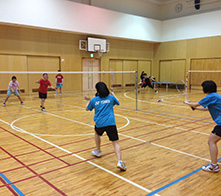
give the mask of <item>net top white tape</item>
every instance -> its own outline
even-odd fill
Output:
[[[206,72],[204,73],[213,72],[221,72],[221,70],[188,70],[188,72]]]
[[[79,74],[94,73],[102,73],[100,74],[107,73],[135,73],[138,71],[96,71],[92,72],[84,71],[81,72],[77,71],[62,72],[44,71],[0,71],[0,74],[41,74],[45,73],[50,74],[59,74],[57,73],[66,74]]]

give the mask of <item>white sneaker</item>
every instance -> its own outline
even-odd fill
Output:
[[[24,102],[21,102],[21,105],[24,105]]]
[[[210,172],[216,173],[220,171],[220,169],[218,165],[215,165],[211,163],[208,165],[206,165],[202,167],[202,170]]]
[[[61,94],[58,95],[61,96]]]
[[[42,111],[45,111],[46,110],[45,107],[42,107]]]
[[[54,94],[54,96],[57,96],[57,94]]]
[[[118,168],[122,171],[126,171],[127,169],[127,168],[124,162],[120,161],[118,161],[117,165],[117,169]]]
[[[92,150],[92,155],[97,157],[101,157],[102,155],[102,151],[98,151],[97,149],[93,151]]]
[[[7,104],[3,103],[3,107],[7,106],[5,105]]]

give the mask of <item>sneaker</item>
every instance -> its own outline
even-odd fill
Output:
[[[158,91],[156,89],[155,93],[158,94]]]
[[[127,168],[124,162],[120,161],[118,161],[117,165],[117,169],[118,168],[122,171],[126,171],[127,169]]]
[[[42,107],[42,111],[45,111],[45,107]]]
[[[42,105],[39,106],[42,108]]]
[[[202,167],[202,170],[210,172],[212,172],[216,173],[220,171],[220,169],[218,165],[217,164],[215,165],[211,163],[208,165],[206,165]]]
[[[54,94],[55,98],[57,95],[58,94]]]
[[[5,105],[7,104],[3,103],[3,107],[7,106]]]
[[[21,102],[21,105],[24,105],[24,102]]]
[[[102,151],[98,151],[97,149],[93,151],[92,150],[92,155],[97,157],[101,157],[102,155]]]
[[[61,94],[58,95],[61,96]]]

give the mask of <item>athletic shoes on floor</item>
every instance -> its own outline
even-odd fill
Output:
[[[100,151],[96,149],[97,150],[92,151],[92,155],[98,157],[99,159],[102,155],[102,151]]]
[[[58,95],[61,96],[61,94]]]
[[[42,111],[45,111],[45,107],[42,107]]]
[[[55,98],[57,95],[58,94],[54,94]]]
[[[24,102],[21,102],[21,105],[24,105]]]
[[[3,107],[7,106],[5,105],[7,104],[3,103]]]
[[[155,90],[155,93],[158,94],[158,92],[159,91]]]
[[[117,169],[118,168],[122,171],[126,171],[127,169],[127,168],[124,162],[120,161],[118,161],[117,165]]]
[[[215,165],[211,163],[208,165],[206,165],[202,167],[202,170],[210,172],[216,173],[220,171],[220,169],[218,165]]]

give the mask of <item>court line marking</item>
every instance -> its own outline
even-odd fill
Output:
[[[198,169],[193,171],[193,172],[190,173],[177,179],[177,180],[171,182],[166,185],[165,185],[162,187],[146,195],[147,196],[151,196],[169,187],[187,178],[198,172],[202,170],[202,167]],[[221,158],[219,158],[218,161],[221,160]]]
[[[128,117],[128,118],[139,121],[144,122],[145,122],[158,125],[168,127],[175,127],[171,125],[167,125],[160,123],[153,122],[151,121],[141,120],[136,118],[130,117]],[[190,131],[192,132],[204,135],[211,135],[206,133],[196,131]],[[174,128],[177,129],[187,131],[188,129],[177,127]],[[68,106],[77,107],[69,104],[64,104]],[[63,105],[63,103],[59,103],[59,104]],[[55,102],[51,101],[53,103],[57,103]],[[196,121],[195,119],[194,121]]]
[[[86,161],[86,159],[76,154],[74,154],[71,152],[57,145],[53,144],[53,143],[46,140],[40,137],[26,131],[12,124],[13,122],[11,124],[7,122],[6,124],[9,124],[13,130],[14,129],[16,131],[18,130],[22,132],[32,136],[44,142],[61,150],[86,162],[106,172],[118,178],[119,178],[124,181],[129,183],[134,186],[143,190],[149,193],[151,192],[150,190],[136,183],[121,176],[109,170],[94,163],[90,161]],[[156,194],[154,195],[158,196],[160,195]],[[5,120],[4,122],[6,122]]]
[[[9,185],[7,185],[11,183],[11,182],[4,174],[0,173],[0,178],[1,178],[7,183],[6,186],[10,191],[11,191],[9,187],[10,187],[17,193],[16,196],[18,194],[20,196],[26,196],[13,184]],[[4,182],[1,183],[6,184]],[[13,192],[12,193],[15,195]]]
[[[155,124],[161,126],[168,127],[169,129],[169,127],[180,130],[184,131],[188,131],[188,129],[177,127],[171,126],[173,125],[168,125],[160,123],[153,122],[151,121],[143,120],[131,117],[127,117],[133,120],[140,121],[140,122],[144,122],[152,124]],[[210,134],[202,132],[196,131],[192,131],[194,130],[188,132],[198,133],[196,134],[208,135],[206,136],[210,135]]]
[[[80,121],[78,121],[64,117],[51,113],[47,112],[43,112],[39,110],[26,106],[23,105],[22,107],[24,107],[38,112],[40,113],[28,115],[21,117],[15,120],[17,121],[34,115],[38,115],[43,113],[46,114],[69,121],[73,122],[87,126],[94,128],[94,125],[90,125],[86,123],[84,123]],[[47,136],[62,137],[79,136],[95,135],[93,134],[95,133],[84,134],[80,134],[64,135],[60,135],[46,134],[42,134],[34,133],[32,134],[43,136]],[[127,122],[125,125],[119,128],[118,129],[118,130],[122,129],[126,127],[130,124],[130,120],[126,117],[122,115],[118,114],[114,114],[117,116],[124,118]],[[80,108],[79,106],[78,108]],[[83,109],[82,107],[81,109]]]
[[[161,103],[160,104],[161,105],[173,107],[174,107],[178,108],[176,107],[184,108],[188,108],[186,106],[174,105]],[[159,104],[158,102],[155,103],[155,102],[148,101],[137,99],[137,101],[147,103],[160,105]],[[136,99],[128,96],[127,93],[129,92],[125,92],[124,95],[125,97],[134,101],[136,101]]]

